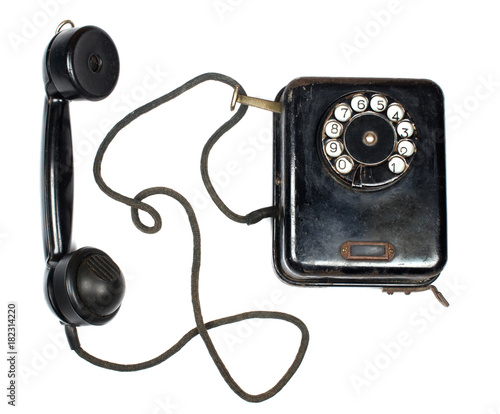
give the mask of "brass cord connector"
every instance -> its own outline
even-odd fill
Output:
[[[237,103],[248,106],[251,106],[266,110],[271,111],[275,113],[282,113],[282,106],[280,102],[266,100],[258,98],[251,97],[244,95],[239,94],[239,86],[234,87],[234,91],[231,102],[231,111],[234,111]]]

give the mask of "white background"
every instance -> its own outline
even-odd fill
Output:
[[[208,0],[204,1],[42,1],[2,2],[0,16],[2,59],[0,66],[2,83],[0,149],[0,236],[1,288],[0,349],[6,348],[7,301],[18,302],[19,355],[17,412],[91,413],[305,413],[435,413],[500,414],[499,310],[497,155],[500,151],[498,124],[500,85],[498,42],[500,35],[495,2],[485,0],[448,2],[431,0],[321,1]],[[272,272],[270,223],[248,227],[228,221],[209,200],[199,174],[200,152],[208,136],[229,117],[230,88],[217,83],[206,84],[140,119],[118,136],[104,161],[103,174],[111,187],[132,197],[145,187],[159,185],[175,188],[195,204],[202,233],[201,300],[206,321],[249,310],[272,309],[295,314],[308,325],[311,337],[309,349],[297,374],[279,394],[265,403],[251,404],[239,399],[224,383],[199,337],[163,365],[138,373],[119,373],[96,368],[69,351],[59,324],[44,302],[39,183],[40,137],[44,91],[41,78],[42,54],[60,21],[70,18],[78,25],[96,25],[107,31],[116,43],[121,59],[120,81],[110,98],[97,103],[77,102],[71,104],[76,180],[74,247],[95,246],[109,253],[125,273],[128,285],[124,303],[118,317],[107,327],[79,329],[83,347],[93,354],[119,362],[130,363],[148,359],[164,351],[194,326],[190,298],[191,234],[179,206],[161,196],[149,200],[164,218],[163,231],[153,236],[138,232],[131,222],[129,209],[102,194],[93,181],[92,163],[99,144],[111,126],[131,110],[167,92],[199,74],[213,70],[236,78],[250,95],[273,99],[280,89],[297,76],[430,78],[441,86],[446,97],[449,261],[437,284],[452,305],[442,309],[430,293],[387,296],[376,289],[333,288],[303,289],[286,286]],[[271,203],[271,114],[252,109],[242,123],[218,143],[211,156],[210,170],[227,205],[242,214]],[[248,392],[262,392],[274,384],[290,364],[300,340],[296,329],[281,322],[268,322],[256,327],[245,323],[212,331],[213,340],[234,376]],[[7,367],[4,361],[0,375],[2,412],[6,412]]]

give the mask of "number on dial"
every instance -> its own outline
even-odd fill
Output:
[[[328,156],[335,158],[339,156],[340,156],[343,151],[343,145],[340,141],[336,140],[330,140],[326,142],[325,146],[325,150]]]
[[[383,96],[379,95],[375,95],[371,98],[370,105],[371,109],[376,112],[382,112],[386,110],[388,104],[387,99]]]
[[[406,170],[407,165],[405,160],[401,157],[397,155],[392,157],[391,157],[388,162],[389,170],[395,174],[400,174]]]
[[[357,95],[352,98],[351,102],[351,106],[354,111],[358,112],[362,112],[366,110],[368,106],[368,99],[362,95]]]
[[[326,124],[325,128],[325,132],[328,137],[333,138],[338,138],[342,134],[343,128],[342,124],[336,121],[331,121]]]
[[[387,112],[387,116],[391,121],[395,122],[399,122],[403,117],[405,112],[402,106],[396,103],[392,103],[388,108]]]
[[[347,174],[352,171],[354,164],[351,158],[347,156],[344,156],[340,157],[336,160],[335,165],[336,168],[339,173],[344,175]]]
[[[414,127],[412,123],[408,121],[403,121],[398,124],[397,129],[398,134],[403,138],[409,138],[413,135],[414,131]]]
[[[415,145],[409,140],[401,140],[398,144],[397,150],[399,154],[405,157],[409,157],[414,154],[415,150]]]
[[[336,119],[341,122],[345,122],[349,120],[350,119],[352,115],[352,111],[350,107],[349,106],[345,104],[341,104],[335,108],[334,114]]]

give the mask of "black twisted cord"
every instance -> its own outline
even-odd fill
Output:
[[[269,399],[282,389],[295,373],[303,360],[309,341],[309,335],[306,325],[299,319],[286,313],[266,311],[254,311],[226,317],[205,323],[202,314],[199,293],[199,276],[201,261],[201,236],[195,213],[190,203],[178,192],[166,187],[153,187],[142,191],[133,198],[126,197],[107,186],[101,175],[101,165],[107,148],[119,131],[143,114],[175,98],[199,84],[209,80],[218,81],[234,87],[239,85],[241,94],[245,94],[243,88],[235,80],[220,74],[208,73],[197,77],[171,92],[133,111],[115,125],[107,135],[98,150],[94,164],[94,175],[99,188],[110,197],[131,207],[132,219],[136,227],[141,231],[147,233],[157,233],[161,228],[161,217],[157,210],[141,200],[153,195],[161,194],[174,198],[182,205],[188,217],[193,236],[193,260],[191,274],[191,294],[196,327],[189,331],[172,347],[160,355],[150,360],[134,364],[120,364],[103,360],[89,354],[81,348],[76,326],[66,326],[66,334],[71,347],[80,357],[97,366],[118,371],[136,371],[152,367],[161,363],[176,353],[198,334],[202,337],[210,355],[225,381],[234,392],[243,399],[250,402],[259,402]],[[213,328],[254,318],[283,320],[293,324],[299,328],[302,334],[301,342],[295,359],[281,379],[268,391],[255,395],[246,393],[236,382],[230,374],[216,350],[207,329]],[[205,146],[202,157],[201,166],[203,180],[212,198],[222,212],[235,221],[242,223],[252,224],[266,217],[274,216],[276,212],[274,207],[269,207],[255,211],[245,216],[238,215],[230,210],[217,195],[208,175],[208,156],[212,147],[220,137],[238,123],[246,113],[247,107],[242,104],[234,116],[214,133]],[[139,217],[139,209],[153,217],[154,223],[151,227],[143,224]]]

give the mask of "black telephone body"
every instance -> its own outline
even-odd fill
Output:
[[[273,255],[276,272],[286,282],[301,286],[333,286],[420,287],[430,285],[440,274],[447,260],[447,241],[444,119],[444,99],[441,89],[433,81],[410,79],[298,78],[286,86],[275,99],[282,104],[282,112],[274,115],[274,203],[278,208],[278,217],[274,220]]]

